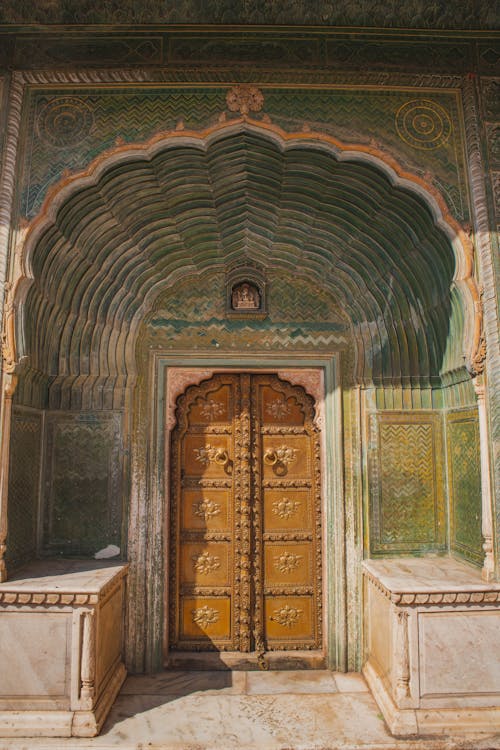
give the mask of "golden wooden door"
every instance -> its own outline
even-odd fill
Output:
[[[267,651],[321,649],[321,518],[319,437],[314,422],[313,401],[300,386],[292,386],[273,375],[219,374],[197,386],[190,386],[177,403],[177,425],[173,434],[171,460],[172,481],[169,606],[170,614],[169,649],[184,651],[234,651],[263,653]]]

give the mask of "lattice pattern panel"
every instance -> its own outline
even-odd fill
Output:
[[[443,445],[440,415],[418,412],[383,412],[371,416],[370,465],[370,548],[372,554],[406,554],[444,550],[446,542],[444,494],[443,479]]]
[[[46,466],[44,517],[44,548],[47,552],[92,556],[98,551],[110,545],[121,547],[122,505],[122,482],[121,413],[84,413],[76,415],[52,413],[47,416]]]
[[[482,564],[483,558],[481,524],[481,483],[478,415],[476,409],[466,411],[452,412],[447,415],[447,437],[450,498],[450,540],[451,548],[473,563]]]
[[[11,430],[9,484],[8,517],[7,559],[11,568],[30,560],[35,555],[36,543],[37,515],[40,468],[41,436],[41,414],[14,409],[12,417]]]

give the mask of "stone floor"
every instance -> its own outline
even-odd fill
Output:
[[[0,750],[142,750],[418,750],[500,750],[500,736],[485,735],[398,740],[390,735],[362,677],[357,674],[342,674],[322,671],[252,672],[168,672],[150,677],[128,677],[99,737],[92,739],[24,739],[0,740]]]

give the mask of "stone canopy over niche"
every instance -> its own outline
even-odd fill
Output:
[[[30,369],[19,386],[19,403],[57,408],[122,408],[129,376],[135,377],[135,344],[139,325],[164,289],[175,288],[183,279],[251,263],[284,277],[294,275],[293,283],[280,281],[280,292],[270,298],[270,320],[261,322],[263,333],[286,313],[278,308],[292,299],[301,319],[306,308],[301,299],[300,279],[305,277],[320,296],[329,295],[343,315],[341,332],[336,321],[317,313],[312,326],[326,325],[325,337],[345,333],[345,321],[349,319],[357,349],[357,379],[368,384],[410,380],[414,386],[439,387],[442,372],[464,369],[464,327],[471,326],[464,309],[463,281],[454,282],[456,267],[465,264],[420,195],[398,185],[381,168],[360,159],[341,159],[330,149],[304,139],[287,141],[280,135],[243,122],[222,127],[207,141],[196,135],[159,139],[107,163],[70,185],[66,198],[59,197],[50,213],[35,223],[28,238],[26,264],[34,277],[20,284],[24,321],[18,329],[19,355],[27,357]],[[305,319],[289,334],[298,346],[311,334]],[[186,313],[181,310],[172,323],[177,333],[184,329]],[[196,318],[208,329],[217,315],[202,313]],[[222,345],[216,335],[202,342],[212,349],[212,339]],[[252,335],[261,338],[257,327]]]

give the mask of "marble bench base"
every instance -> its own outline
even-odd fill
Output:
[[[500,730],[500,651],[498,647],[498,634],[500,630],[500,584],[484,583],[479,572],[463,563],[449,558],[370,560],[364,562],[366,660],[363,673],[392,733],[401,736]]]
[[[0,736],[90,737],[97,735],[125,679],[126,672],[122,659],[123,636],[122,632],[124,589],[127,565],[105,565],[92,562],[40,561],[0,586],[0,656],[3,677],[0,681]]]

